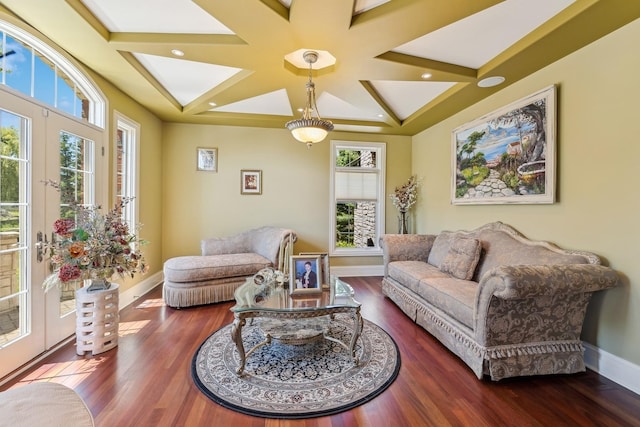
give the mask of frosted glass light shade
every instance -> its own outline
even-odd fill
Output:
[[[299,119],[290,121],[285,125],[292,133],[295,139],[301,142],[308,143],[316,143],[325,139],[329,131],[333,130],[333,124],[330,122],[325,120],[312,118],[313,119]]]

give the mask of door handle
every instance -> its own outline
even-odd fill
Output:
[[[45,246],[49,243],[46,235],[40,231],[38,231],[36,237],[37,235],[36,244],[35,244],[37,251],[37,262],[41,263],[44,259],[44,250]]]

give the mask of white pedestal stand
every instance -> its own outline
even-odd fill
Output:
[[[83,287],[76,292],[76,353],[83,356],[86,351],[91,351],[95,355],[109,350],[117,346],[118,336],[119,310],[118,306],[119,298],[119,285],[113,282],[109,289],[89,292]]]

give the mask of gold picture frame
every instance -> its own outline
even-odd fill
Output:
[[[241,170],[241,194],[246,195],[260,195],[262,192],[262,170]]]
[[[290,257],[290,277],[289,290],[291,295],[294,296],[299,294],[322,293],[322,274],[321,257],[316,255],[294,255]]]

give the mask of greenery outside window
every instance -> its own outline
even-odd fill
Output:
[[[330,254],[337,256],[361,256],[378,255],[382,253],[378,242],[384,226],[385,199],[384,194],[386,147],[385,143],[337,141],[331,141],[331,246]]]

